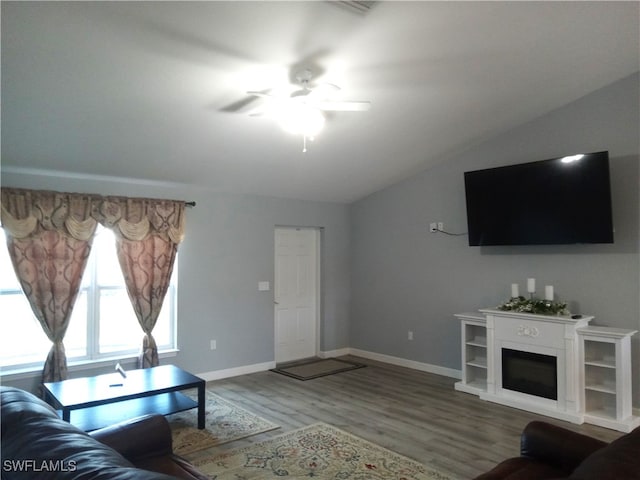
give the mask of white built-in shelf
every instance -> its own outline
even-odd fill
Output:
[[[576,330],[581,339],[581,351],[583,369],[584,387],[581,393],[585,421],[601,426],[627,432],[640,425],[640,419],[632,415],[631,348],[630,338],[638,331],[632,330],[594,326],[590,326]]]
[[[466,362],[466,365],[478,368],[481,368],[486,369],[487,367],[487,362],[486,358],[475,358]]]
[[[605,407],[598,409],[592,409],[584,416],[588,423],[595,423],[593,421],[589,422],[589,418],[599,423],[607,423],[616,416],[616,411],[615,406],[611,406],[607,408]]]
[[[615,358],[609,359],[608,357],[607,359],[595,360],[585,360],[584,364],[590,366],[598,367],[603,368],[616,369]]]
[[[468,387],[475,390],[486,390],[486,381],[482,380],[475,380],[467,384]]]
[[[486,337],[476,337],[466,342],[466,345],[479,347],[484,348],[486,348],[487,344],[487,342]]]
[[[615,384],[608,385],[603,383],[601,384],[586,384],[585,387],[586,390],[604,393],[615,395],[617,392]]]
[[[477,394],[487,389],[487,345],[486,320],[484,315],[475,312],[473,313],[464,313],[455,315],[461,322],[462,373],[462,380],[454,385],[457,390]]]

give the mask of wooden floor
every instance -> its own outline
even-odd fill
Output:
[[[342,357],[367,364],[365,368],[305,381],[301,381],[271,372],[263,372],[210,382],[206,386],[222,397],[280,425],[280,429],[258,435],[217,447],[216,451],[245,446],[317,422],[327,423],[449,474],[458,479],[469,479],[489,469],[501,460],[519,454],[519,434],[528,422],[536,419],[550,422],[609,441],[619,437],[622,433],[590,425],[576,425],[484,401],[472,395],[454,391],[454,379],[355,357]]]

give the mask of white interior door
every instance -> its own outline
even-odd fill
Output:
[[[276,228],[275,233],[275,284],[274,288],[275,346],[275,363],[286,362],[314,356],[317,352],[318,308],[318,231],[314,229],[290,228]]]

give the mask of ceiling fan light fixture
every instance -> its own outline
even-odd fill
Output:
[[[283,129],[288,132],[294,134],[300,134],[306,137],[315,137],[322,129],[325,122],[325,117],[319,109],[302,104],[300,105],[291,105],[281,110],[279,117],[279,122]]]
[[[292,134],[303,136],[303,152],[306,152],[306,142],[313,139],[322,129],[325,123],[324,111],[344,112],[356,112],[370,110],[370,101],[337,101],[332,99],[332,93],[339,91],[340,87],[332,83],[324,82],[310,86],[309,83],[313,77],[312,71],[308,69],[303,69],[296,72],[296,79],[301,88],[286,95],[276,93],[274,89],[266,90],[250,90],[246,93],[253,97],[261,97],[267,100],[266,110],[270,117],[276,120],[284,130]],[[251,116],[257,116],[257,113],[252,113]]]

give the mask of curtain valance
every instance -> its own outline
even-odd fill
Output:
[[[143,240],[149,235],[159,236],[166,240],[176,244],[180,243],[184,236],[184,201],[106,196],[90,194],[68,193],[11,188],[1,188],[1,224],[14,238],[25,238],[44,230],[59,230],[78,240],[87,240],[93,236],[98,223],[114,231],[118,237],[136,241]]]

